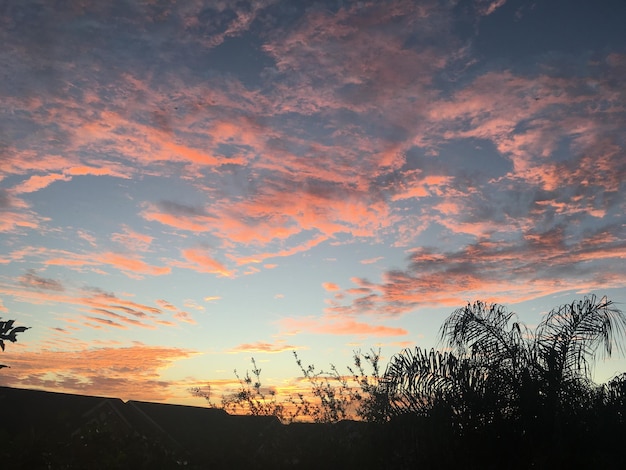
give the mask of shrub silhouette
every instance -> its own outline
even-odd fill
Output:
[[[193,388],[189,390],[194,396],[202,397],[213,407],[218,407],[234,414],[247,414],[257,416],[276,416],[283,423],[290,423],[300,420],[318,423],[332,423],[357,417],[367,421],[385,420],[381,416],[380,410],[385,408],[378,405],[380,373],[379,365],[380,353],[372,350],[368,353],[354,352],[354,367],[347,367],[348,375],[342,375],[332,363],[329,372],[316,369],[314,365],[305,366],[294,350],[293,355],[305,381],[310,385],[312,398],[302,393],[279,399],[274,390],[263,388],[261,380],[261,370],[257,365],[255,359],[251,359],[252,371],[246,371],[245,376],[241,377],[235,369],[234,373],[239,382],[239,388],[236,392],[222,397],[221,407],[211,401],[210,389]],[[370,364],[371,374],[366,373],[363,363]]]

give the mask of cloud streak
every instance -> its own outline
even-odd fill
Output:
[[[404,336],[409,332],[403,328],[393,327],[389,327],[382,325],[374,325],[362,322],[359,322],[349,318],[337,318],[325,317],[321,319],[305,318],[285,318],[280,323],[282,328],[289,332],[307,333],[333,335],[342,335],[373,338],[385,337]]]

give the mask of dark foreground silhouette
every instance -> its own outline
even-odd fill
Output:
[[[422,416],[407,414],[386,423],[343,421],[334,424],[280,423],[277,418],[269,416],[234,416],[217,409],[161,404],[105,398],[0,387],[0,460],[2,468],[23,469],[80,469],[259,468],[307,468],[378,469],[391,468],[623,468],[624,460],[623,447],[625,409],[623,400],[597,407],[586,414],[548,426],[538,422],[530,429],[521,429],[513,423],[504,422],[485,427],[478,426],[458,432],[446,415]]]
[[[234,416],[221,409],[179,406],[0,387],[0,468],[50,469],[289,468],[393,469],[414,468],[515,469],[538,468],[626,468],[623,445],[626,428],[626,372],[599,386],[590,377],[597,352],[609,358],[614,350],[624,349],[626,315],[605,297],[592,296],[559,306],[547,313],[534,329],[529,328],[503,306],[476,301],[452,312],[441,328],[442,350],[407,349],[392,357],[383,375],[378,374],[378,355],[367,356],[374,367],[373,381],[364,375],[357,358],[356,391],[333,369],[340,384],[336,387],[296,359],[321,406],[301,399],[302,415],[320,422],[280,424],[281,406],[262,394],[259,367],[240,381],[242,389],[224,402],[233,409],[251,412],[254,416]],[[355,405],[362,422],[344,420],[348,405]]]

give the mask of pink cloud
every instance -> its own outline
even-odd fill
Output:
[[[171,273],[171,268],[166,266],[161,267],[149,265],[139,258],[133,258],[129,256],[111,252],[107,252],[96,256],[95,258],[98,262],[112,266],[128,275],[140,275],[144,274],[151,275],[163,275]]]
[[[33,229],[39,228],[41,219],[32,213],[21,213],[9,211],[2,211],[2,220],[0,220],[0,232],[12,232],[18,229],[24,228]]]
[[[109,176],[127,179],[131,176],[126,172],[121,171],[116,164],[109,163],[110,166],[104,167],[96,167],[84,165],[78,166],[74,166],[69,168],[64,172],[68,175],[75,176],[84,176],[88,175],[97,176]]]
[[[506,3],[506,0],[479,0],[476,2],[478,10],[481,15],[487,16],[491,14],[496,10],[501,7]]]
[[[286,351],[291,351],[296,350],[301,348],[299,347],[287,344],[283,340],[279,340],[274,343],[270,343],[261,341],[253,343],[247,343],[241,344],[229,351],[234,353],[243,352],[249,352],[272,353],[278,353]]]
[[[443,12],[422,3],[408,2],[397,2],[392,6],[374,3],[343,9],[332,15],[322,11],[311,11],[299,25],[277,40],[265,45],[264,49],[275,58],[279,71],[289,71],[290,76],[301,79],[300,87],[279,94],[282,99],[278,103],[284,112],[293,111],[310,115],[324,109],[346,107],[357,111],[395,108],[397,113],[383,113],[389,118],[400,121],[405,110],[409,111],[408,103],[417,104],[423,99],[420,95],[420,85],[430,81],[432,72],[442,66],[446,55],[429,47],[422,47],[419,52],[403,46],[403,42],[412,29],[418,27],[426,37],[443,18],[435,16]],[[387,26],[393,17],[395,27],[392,35]],[[322,91],[312,86],[312,80],[323,85]],[[353,27],[355,20],[359,22],[359,27]]]
[[[177,311],[178,309],[173,305],[167,301],[163,299],[158,299],[154,302],[162,308],[168,310],[173,311]]]
[[[175,320],[192,323],[193,319],[187,313],[182,311],[164,299],[159,299],[155,302],[158,307],[130,300],[96,289],[89,289],[75,290],[67,288],[55,279],[47,278],[29,272],[20,279],[20,283],[14,286],[0,285],[0,293],[13,298],[20,302],[36,305],[47,304],[57,304],[77,307],[76,317],[72,316],[70,310],[65,318],[69,323],[74,318],[81,318],[87,322],[84,326],[101,328],[106,325],[118,328],[124,328],[128,325],[143,328],[154,329],[157,324],[165,326],[177,326],[174,322],[158,318],[163,315],[163,310],[171,311]],[[89,316],[77,312],[89,312]]]
[[[235,273],[226,267],[226,266],[209,255],[206,249],[197,248],[193,249],[187,249],[182,251],[182,254],[186,261],[182,263],[178,262],[172,264],[182,268],[192,269],[198,272],[215,274],[221,277],[232,277]]]
[[[340,288],[337,284],[329,282],[326,282],[322,284],[322,287],[329,292],[336,291],[340,290]]]
[[[17,193],[29,193],[38,191],[47,187],[57,181],[71,181],[73,176],[83,176],[87,175],[100,176],[109,176],[125,178],[130,178],[127,174],[122,173],[112,168],[84,166],[75,166],[64,169],[62,173],[49,173],[45,175],[35,175],[31,176],[13,188],[13,191]]]
[[[208,215],[192,213],[172,213],[163,211],[155,206],[148,206],[141,214],[146,220],[158,222],[175,228],[193,232],[203,232],[210,231],[215,226],[217,221],[216,217]]]
[[[568,290],[583,292],[621,287],[621,280],[625,273],[620,264],[614,264],[611,260],[626,258],[626,245],[611,232],[602,231],[572,244],[566,237],[562,227],[544,232],[526,232],[523,240],[493,241],[483,239],[455,251],[441,251],[424,248],[412,251],[409,268],[403,271],[390,271],[385,273],[380,284],[367,282],[356,288],[346,290],[345,294],[355,296],[347,304],[331,299],[327,314],[380,313],[389,315],[402,314],[422,305],[462,305],[469,300],[480,299],[508,304],[532,299]],[[596,273],[589,277],[588,272]]]
[[[28,193],[37,191],[44,188],[48,186],[56,181],[67,181],[71,180],[71,177],[64,174],[52,173],[42,176],[34,175],[29,178],[13,188],[16,193]]]
[[[326,236],[321,235],[304,242],[291,248],[288,248],[274,252],[258,253],[252,256],[246,257],[242,257],[228,256],[234,259],[240,265],[254,263],[262,263],[266,258],[287,257],[299,253],[304,252],[328,240]]]
[[[106,320],[99,317],[85,316],[85,318],[114,326],[125,329],[126,327],[116,322],[121,322],[130,324],[134,326],[145,328],[154,329],[155,327],[147,323],[144,323],[134,318],[132,318],[113,312],[104,308],[93,308],[89,310],[92,314],[107,316],[110,318]],[[111,319],[117,320],[115,323],[110,323]]]
[[[408,335],[408,331],[402,328],[389,327],[382,325],[373,325],[356,321],[349,318],[331,318],[325,317],[321,319],[305,318],[286,318],[280,321],[281,327],[287,331],[294,331],[298,332],[303,331],[308,333],[338,335],[347,335],[376,337],[401,336]]]
[[[154,238],[151,236],[139,233],[124,225],[123,229],[123,233],[114,233],[111,237],[112,240],[122,245],[126,249],[131,252],[142,251],[146,251],[150,246]]]
[[[18,197],[12,192],[0,189],[0,232],[12,232],[21,229],[38,229],[42,222],[49,220],[36,214],[30,209],[30,205]]]
[[[395,193],[390,200],[397,201],[416,198],[416,199],[434,196],[442,196],[447,189],[449,188],[453,181],[453,177],[445,175],[420,175],[416,176],[408,172],[405,175],[406,183],[398,185],[395,189]]]
[[[196,322],[193,318],[190,313],[183,311],[179,310],[174,314],[174,318],[180,321],[190,324],[196,324]]]
[[[100,264],[94,261],[90,261],[84,257],[76,257],[74,258],[51,258],[44,261],[44,264],[49,265],[54,265],[70,267],[75,267],[92,266]]]

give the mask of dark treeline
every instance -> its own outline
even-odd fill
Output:
[[[221,407],[232,413],[277,416],[283,423],[305,418],[317,423],[331,423],[353,417],[377,425],[377,438],[370,439],[367,445],[380,449],[386,457],[384,467],[401,468],[422,465],[432,468],[460,465],[466,468],[503,468],[622,467],[620,444],[625,428],[626,374],[618,375],[604,385],[592,382],[592,368],[597,359],[610,357],[616,350],[623,352],[626,329],[626,317],[609,299],[592,296],[555,308],[532,330],[519,321],[516,314],[499,305],[477,301],[455,311],[447,318],[440,330],[440,350],[407,349],[392,357],[384,371],[380,373],[379,356],[373,351],[367,354],[356,353],[354,366],[348,368],[349,374],[343,375],[333,366],[330,373],[317,372],[313,366],[304,367],[296,354],[296,361],[312,387],[313,399],[300,395],[281,400],[263,391],[259,370],[254,361],[252,372],[240,379],[241,387],[238,392],[223,398]],[[371,373],[364,372],[363,364],[369,364]]]
[[[109,399],[93,401],[94,397],[70,398],[61,394],[33,395],[25,404],[26,391],[15,393],[6,388],[0,395],[0,405],[4,411],[0,426],[0,460],[15,468],[367,468],[379,469],[430,468],[624,468],[622,443],[626,424],[626,377],[624,373],[603,384],[593,383],[591,371],[595,361],[623,351],[626,332],[626,317],[609,299],[592,296],[552,309],[533,330],[519,321],[516,315],[500,305],[475,302],[454,311],[441,326],[439,350],[407,349],[392,357],[383,371],[378,353],[357,354],[346,375],[333,366],[328,374],[296,361],[313,393],[280,398],[261,385],[261,370],[256,365],[240,379],[240,389],[209,409],[133,402],[125,403]],[[196,395],[212,400],[207,390],[193,390]]]

